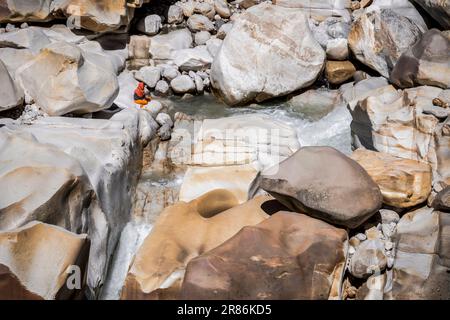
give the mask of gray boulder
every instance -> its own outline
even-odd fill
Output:
[[[213,61],[213,57],[212,57],[207,49],[207,46],[203,45],[193,48],[185,49],[174,51],[172,57],[175,64],[180,70],[184,71],[209,69]]]
[[[194,82],[190,76],[186,75],[180,75],[171,81],[170,84],[174,92],[178,94],[190,93],[195,92],[196,87]]]
[[[424,85],[437,86],[445,89],[450,88],[450,40],[443,35],[438,29],[432,29],[425,33],[419,41],[412,47],[408,51],[404,52],[396,64],[391,75],[391,81],[398,86],[403,88]]]
[[[174,79],[181,74],[178,69],[177,67],[168,65],[170,66],[164,66],[162,70],[162,77],[169,81],[169,82]]]
[[[142,68],[135,74],[135,78],[140,81],[144,82],[145,84],[151,88],[154,88],[159,80],[161,79],[161,69],[162,68],[158,67],[147,66]]]
[[[382,196],[379,188],[362,167],[353,160],[333,148],[327,147],[303,147],[289,158],[280,163],[279,167],[275,167],[261,175],[260,187],[271,194],[278,200],[289,208],[294,211],[306,213],[314,217],[336,224],[352,228],[356,228],[380,209],[382,202]]]

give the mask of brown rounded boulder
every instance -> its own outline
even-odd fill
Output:
[[[347,234],[345,230],[337,228],[325,222],[300,214],[289,212],[281,211],[255,226],[245,227],[233,237],[218,247],[190,261],[187,267],[180,294],[180,299],[196,299],[200,300],[211,299],[237,300],[250,299],[333,299],[340,298],[342,274],[345,266]]]
[[[380,209],[382,202],[382,195],[378,186],[358,163],[335,149],[330,147],[303,147],[289,158],[279,164],[279,168],[272,168],[260,177],[260,187],[268,192],[283,204],[293,211],[306,213],[316,218],[335,224],[351,228],[356,228]]]

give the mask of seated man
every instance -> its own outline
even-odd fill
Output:
[[[148,103],[151,99],[148,91],[146,88],[145,84],[143,82],[139,82],[138,86],[134,92],[134,102],[140,106],[140,108],[144,108]]]

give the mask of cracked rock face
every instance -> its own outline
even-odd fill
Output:
[[[228,33],[219,51],[215,56],[211,69],[211,82],[212,86],[223,100],[230,105],[236,105],[254,100],[262,101],[272,97],[282,96],[312,84],[322,70],[325,57],[325,52],[314,38],[309,28],[307,19],[301,10],[276,6],[267,3],[263,3],[250,8],[235,21],[233,27]]]
[[[438,29],[432,29],[425,33],[418,42],[401,56],[394,68],[391,75],[391,81],[398,86],[403,88],[408,87],[412,87],[416,85],[427,85],[440,87],[444,89],[450,88],[450,40],[445,37]]]
[[[216,248],[194,259],[188,264],[180,295],[180,299],[229,299],[233,300],[248,299],[321,299],[338,298],[340,294],[340,284],[345,263],[347,234],[345,230],[337,228],[319,220],[300,214],[282,211],[257,225],[245,227],[233,237]]]
[[[397,249],[396,256],[393,268],[393,284],[388,296],[392,299],[444,299],[446,300],[450,298],[450,279],[448,272],[450,265],[450,250],[449,246],[450,230],[450,217],[448,213],[435,211],[431,208],[425,207],[408,213],[402,217],[397,226],[397,232],[395,237]]]

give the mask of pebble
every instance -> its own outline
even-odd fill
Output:
[[[367,239],[367,236],[366,235],[362,233],[359,233],[354,236],[358,239],[358,240],[363,241]]]

